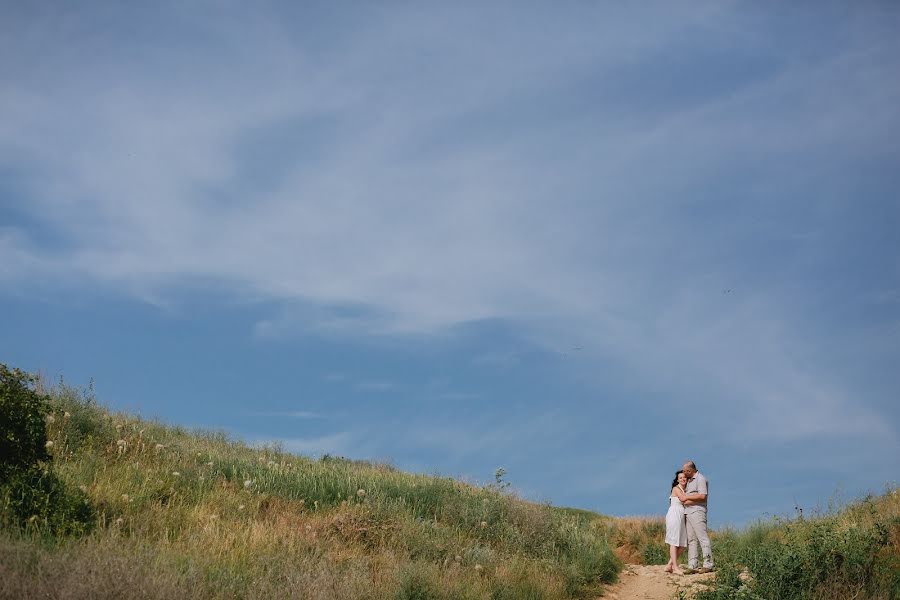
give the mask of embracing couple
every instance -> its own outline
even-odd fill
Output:
[[[707,513],[708,481],[697,469],[694,461],[687,461],[676,474],[672,484],[669,509],[666,515],[666,530],[665,541],[670,547],[670,559],[665,571],[680,575],[698,572],[704,573],[713,570],[711,545],[707,530]],[[679,568],[677,560],[685,547],[688,547],[688,569],[684,571]],[[698,570],[698,545],[703,549],[703,567]]]

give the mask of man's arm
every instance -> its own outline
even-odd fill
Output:
[[[708,482],[703,476],[698,474],[697,491],[686,495],[684,503],[687,505],[700,504],[706,502],[708,494]]]

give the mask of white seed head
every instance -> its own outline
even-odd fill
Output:
[[[211,461],[207,463],[208,468],[209,467],[212,467],[214,463]]]
[[[238,506],[238,510],[243,510],[245,509],[245,505],[242,504]]]
[[[115,524],[118,526],[122,526],[124,523],[124,519],[121,517],[120,517],[116,519]]]
[[[125,447],[127,444],[126,440],[122,439],[121,439],[117,441],[117,446],[121,447]]]
[[[51,423],[51,424],[55,421],[55,417],[51,414],[52,415],[47,415],[46,419],[47,423]]]
[[[474,569],[478,572],[482,571],[483,570],[483,566],[479,564],[474,565]]]
[[[158,442],[155,446],[155,449],[158,451],[164,449],[165,447],[163,444],[159,443]]]
[[[52,441],[47,441],[45,445],[46,448],[48,449],[52,449],[54,445],[54,442]]]
[[[122,494],[122,496],[121,497],[124,502],[130,502],[130,499],[128,494]]]
[[[482,528],[486,528],[487,526],[487,522],[485,521],[481,521],[480,526]]]
[[[252,484],[252,480],[248,479],[244,481],[244,486],[245,488],[249,488]]]
[[[179,477],[181,476],[181,473],[177,471],[173,471],[172,474],[172,476]]]
[[[366,495],[366,491],[363,489],[358,489],[356,493],[357,496],[361,498],[365,496]]]
[[[63,417],[64,415],[64,419],[68,419],[72,416],[71,415],[68,411],[65,411]]]

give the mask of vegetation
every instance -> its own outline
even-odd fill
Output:
[[[0,598],[61,597],[124,598],[220,597],[402,600],[407,599],[544,599],[597,597],[625,563],[661,564],[667,561],[662,518],[609,518],[587,511],[528,503],[512,495],[500,469],[491,485],[480,487],[445,478],[403,473],[390,466],[327,456],[314,460],[270,448],[252,448],[213,432],[192,432],[103,409],[89,392],[61,385],[44,395],[33,377],[0,366]],[[694,600],[900,599],[900,492],[894,490],[818,517],[760,522],[742,531],[715,531],[716,582]]]
[[[895,600],[900,598],[900,492],[893,488],[883,496],[865,499],[839,510],[813,518],[778,519],[758,523],[741,532],[727,531],[719,532],[713,540],[718,568],[715,584],[711,589],[698,595],[695,600],[811,600],[848,599]]]
[[[34,389],[35,380],[18,369],[11,370],[0,363],[0,526],[23,528],[39,528],[50,533],[61,534],[86,532],[94,525],[94,514],[84,494],[77,490],[69,489],[50,468],[50,456],[54,442],[47,439],[47,425],[55,419],[50,413],[49,399]]]
[[[2,508],[4,529],[0,535],[0,597],[178,597],[435,599],[466,598],[524,599],[593,597],[616,578],[622,564],[610,549],[608,520],[584,511],[570,511],[522,501],[508,492],[500,474],[497,483],[480,488],[447,478],[402,473],[389,466],[326,456],[317,460],[292,455],[275,448],[253,448],[227,439],[222,433],[189,432],[98,407],[91,394],[62,385],[42,397],[21,372],[18,377],[40,417],[29,416],[29,430],[43,435],[29,447],[39,467],[29,470],[73,493],[88,511],[84,514],[59,502],[24,520],[7,489]],[[13,413],[3,404],[3,419]]]

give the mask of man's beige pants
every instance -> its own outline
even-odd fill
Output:
[[[708,568],[713,568],[711,544],[707,530],[707,515],[706,511],[691,512],[686,514],[687,528],[688,554],[688,566],[693,569],[698,568],[698,542],[703,554],[703,567]]]

